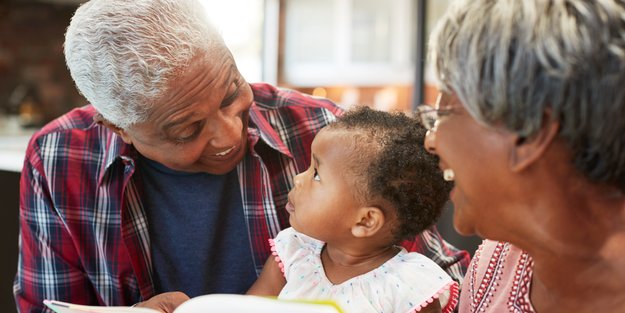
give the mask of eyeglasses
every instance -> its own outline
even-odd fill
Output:
[[[422,105],[417,106],[415,114],[418,116],[420,121],[425,128],[430,131],[435,131],[437,125],[440,118],[437,109],[435,109],[430,106],[425,104],[420,104]]]
[[[416,107],[416,112],[414,113],[418,116],[421,123],[428,131],[435,131],[438,123],[440,119],[438,112],[439,107],[441,98],[441,94],[439,93],[436,99],[435,108],[426,104],[422,104]]]
[[[453,111],[450,109],[437,109],[425,104],[417,106],[415,114],[418,116],[420,121],[425,128],[430,131],[434,132],[436,129],[442,117],[449,115]]]
[[[418,115],[420,121],[423,125],[428,131],[435,132],[437,127],[440,122],[441,118],[450,114],[454,110],[450,109],[440,109],[440,103],[442,99],[442,93],[439,93],[436,99],[434,109],[432,106],[424,104],[417,106],[415,114]]]

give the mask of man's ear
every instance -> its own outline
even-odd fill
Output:
[[[509,165],[510,169],[514,172],[518,172],[527,168],[543,155],[547,149],[554,141],[560,129],[560,124],[556,121],[550,121],[550,117],[548,113],[546,113],[543,120],[545,121],[543,125],[535,134],[530,137],[522,137],[516,134],[511,137]]]
[[[99,113],[95,113],[97,114],[93,117],[94,122],[107,128],[108,128],[114,132],[119,136],[121,137],[123,141],[127,144],[132,144],[132,141],[130,137],[122,128],[120,128],[109,121],[105,118]]]
[[[380,208],[376,207],[360,207],[358,214],[358,219],[356,223],[352,226],[352,234],[356,237],[362,238],[363,237],[370,237],[377,233],[384,225],[386,220],[384,213]]]

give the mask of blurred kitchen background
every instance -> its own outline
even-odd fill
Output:
[[[220,29],[237,62],[239,69],[249,82],[265,82],[329,98],[343,106],[366,105],[377,109],[410,112],[418,103],[433,103],[436,94],[430,66],[425,60],[425,44],[429,31],[451,0],[205,0],[208,14]],[[16,269],[17,249],[19,176],[29,136],[44,124],[75,107],[86,105],[86,101],[76,90],[64,63],[63,50],[64,32],[75,10],[84,0],[0,0],[0,202],[0,248],[4,253],[0,266],[0,312],[15,312],[12,295],[12,281]],[[477,237],[463,238],[456,234],[451,223],[452,208],[448,207],[439,224],[439,229],[447,240],[473,254],[479,241]]]

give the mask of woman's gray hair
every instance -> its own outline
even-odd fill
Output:
[[[170,79],[176,79],[195,57],[210,55],[214,50],[226,49],[221,37],[214,27],[210,24],[200,3],[194,0],[91,0],[78,8],[71,21],[66,33],[64,51],[67,65],[78,89],[103,117],[120,128],[125,129],[131,125],[145,120],[153,103],[166,92]]]
[[[546,112],[561,124],[560,135],[573,151],[573,161],[578,169],[594,181],[625,187],[625,4],[621,0],[462,0],[454,2],[432,34],[429,45],[441,90],[455,93],[472,116],[481,123],[492,126],[501,125],[521,136],[531,137],[543,124]]]

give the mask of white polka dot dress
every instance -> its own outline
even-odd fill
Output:
[[[458,295],[458,284],[435,263],[428,258],[418,253],[408,253],[403,247],[398,254],[374,270],[336,285],[327,279],[319,256],[325,243],[295,231],[292,227],[279,232],[276,238],[270,241],[275,259],[280,264],[287,282],[279,295],[279,299],[332,300],[340,306],[345,313],[401,313],[418,312],[435,299],[439,299],[444,312],[452,312],[457,303]]]

